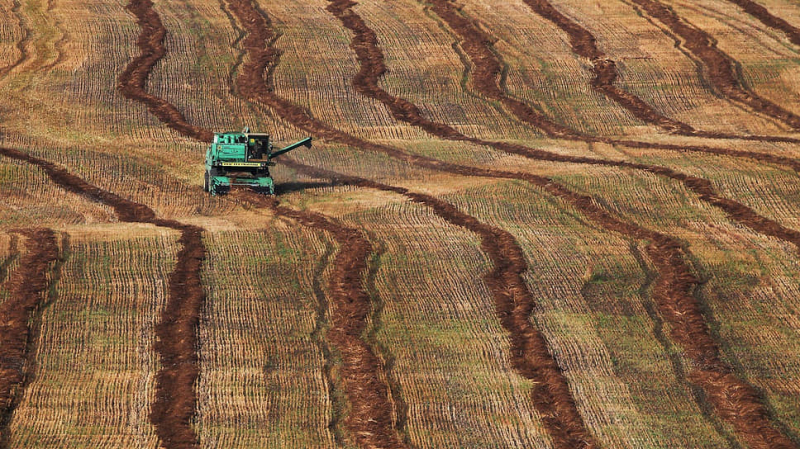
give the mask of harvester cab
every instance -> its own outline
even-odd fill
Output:
[[[311,147],[311,138],[309,137],[278,150],[274,151],[269,135],[261,133],[250,133],[247,127],[241,132],[233,132],[215,133],[213,141],[206,152],[204,190],[214,195],[227,193],[233,185],[249,186],[258,192],[270,195],[274,194],[274,184],[268,168],[276,164],[271,160],[300,146]]]

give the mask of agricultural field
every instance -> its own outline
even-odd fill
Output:
[[[0,0],[0,448],[800,448],[800,4],[795,0],[213,0]],[[204,192],[205,152],[215,133],[246,128],[269,134],[279,147],[310,136],[314,145],[276,158],[274,197],[239,187],[222,196]]]

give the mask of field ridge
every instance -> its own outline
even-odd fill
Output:
[[[254,99],[270,107],[286,120],[302,129],[341,143],[382,153],[418,166],[459,175],[523,180],[541,188],[571,205],[604,228],[638,240],[661,242],[661,245],[648,245],[648,253],[658,267],[659,278],[654,288],[654,296],[659,298],[661,311],[673,327],[672,336],[700,366],[705,366],[701,354],[713,354],[712,370],[693,370],[691,379],[702,387],[720,415],[734,426],[740,434],[757,445],[764,441],[777,441],[794,448],[791,441],[772,426],[769,413],[754,388],[731,373],[732,368],[718,357],[719,348],[709,331],[697,299],[689,294],[698,283],[683,260],[683,250],[678,242],[667,236],[615,218],[595,204],[591,197],[575,193],[550,179],[530,174],[462,166],[427,157],[409,154],[398,148],[366,141],[331,127],[310,116],[300,107],[276,95],[258,73],[247,74],[240,75],[239,92],[246,96],[249,88]],[[276,50],[262,50],[257,59],[269,59]],[[678,328],[693,338],[682,338]],[[725,371],[725,375],[715,376],[716,371]],[[693,337],[703,337],[702,342]],[[678,314],[670,313],[679,310]]]
[[[720,93],[737,102],[749,106],[752,110],[781,121],[796,131],[800,130],[800,116],[744,88],[738,78],[733,59],[718,48],[710,35],[697,27],[690,25],[671,8],[655,0],[630,0],[639,6],[651,16],[666,26],[682,39],[682,45],[702,62],[712,83]]]
[[[31,229],[11,231],[26,236],[26,253],[21,256],[18,268],[11,273],[5,283],[11,297],[0,305],[0,447],[4,448],[8,446],[8,428],[15,409],[22,397],[23,391],[35,368],[35,349],[31,344],[38,332],[34,315],[43,304],[43,296],[50,285],[48,273],[52,265],[59,260],[59,250],[56,236],[53,230],[46,228],[31,228]]]
[[[759,20],[765,25],[776,30],[783,32],[793,44],[800,46],[800,28],[795,27],[785,20],[770,13],[768,9],[751,0],[727,0],[742,8],[747,13]]]
[[[198,447],[199,443],[190,422],[194,419],[197,398],[193,388],[199,372],[196,348],[198,344],[196,329],[205,296],[200,278],[200,271],[205,255],[205,248],[202,241],[202,228],[172,220],[157,218],[155,212],[146,205],[129,200],[93,185],[53,163],[14,149],[0,147],[0,155],[32,164],[41,168],[54,183],[65,190],[78,194],[111,207],[120,221],[151,224],[176,230],[181,234],[179,241],[182,247],[177,256],[177,264],[169,279],[168,301],[156,329],[157,341],[153,347],[161,358],[161,368],[156,377],[156,400],[151,409],[151,419],[161,440],[168,448],[179,447]]]

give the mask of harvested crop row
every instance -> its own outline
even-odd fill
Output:
[[[271,208],[277,215],[289,218],[311,228],[330,233],[339,245],[340,249],[334,259],[333,268],[328,284],[328,291],[331,296],[331,326],[325,335],[342,358],[340,375],[351,407],[344,421],[356,443],[363,447],[376,447],[399,448],[407,447],[402,441],[394,426],[392,414],[394,408],[389,396],[389,388],[382,380],[383,365],[373,350],[362,338],[371,308],[371,299],[361,283],[368,271],[367,260],[373,251],[371,245],[358,230],[346,226],[319,213],[297,210],[281,205],[275,198],[266,198],[252,192],[243,192],[239,195],[251,204]]]
[[[663,24],[683,40],[683,46],[699,59],[705,67],[711,83],[724,95],[733,100],[748,106],[755,111],[779,120],[788,125],[795,130],[800,130],[800,116],[777,105],[745,89],[741,84],[736,74],[733,60],[727,55],[717,48],[712,38],[705,32],[689,24],[679,17],[675,11],[656,0],[631,0],[651,16]]]
[[[295,210],[282,206],[276,201],[266,201],[257,195],[242,195],[251,203],[270,207],[279,215],[294,219],[307,226],[330,232],[343,249],[337,254],[330,285],[333,305],[333,325],[327,336],[341,354],[343,360],[342,375],[346,393],[353,408],[345,420],[357,442],[365,446],[405,447],[393,426],[392,410],[387,387],[381,380],[381,362],[367,343],[361,339],[370,307],[370,299],[360,282],[366,270],[366,260],[372,251],[370,243],[356,230],[346,227],[320,214]],[[188,136],[207,142],[211,140],[212,131],[188,124],[175,106],[163,99],[150,95],[144,91],[144,86],[154,64],[167,53],[162,43],[167,32],[149,0],[131,2],[129,9],[136,14],[142,29],[139,45],[144,54],[132,62],[120,77],[119,88],[133,99],[147,103],[152,113],[169,126]],[[162,421],[170,411],[154,407],[154,414]],[[230,4],[235,15],[241,12],[239,5]]]
[[[657,265],[660,276],[654,293],[661,312],[673,326],[672,336],[703,369],[692,370],[693,378],[704,389],[722,417],[732,423],[743,436],[758,446],[765,441],[779,442],[793,448],[791,441],[772,427],[767,410],[752,387],[731,374],[732,369],[718,357],[719,349],[706,325],[697,300],[690,294],[698,282],[683,261],[683,252],[678,243],[667,236],[618,220],[595,205],[591,198],[570,191],[549,179],[524,173],[515,173],[461,166],[421,156],[412,155],[393,147],[371,143],[330,127],[311,117],[299,107],[273,93],[262,77],[263,71],[244,71],[240,78],[239,91],[245,95],[249,92],[253,99],[271,107],[284,118],[302,129],[349,145],[383,153],[421,167],[462,175],[526,180],[560,198],[609,231],[619,232],[629,237],[657,242],[648,246],[648,253]],[[265,64],[277,54],[274,49],[265,50],[253,40],[253,63]],[[253,27],[252,34],[263,30],[257,16],[248,16]],[[714,378],[713,372],[726,372],[725,376]],[[703,362],[709,355],[713,358],[711,366]],[[266,21],[262,18],[261,25],[267,25]],[[726,390],[720,394],[720,385]]]
[[[453,225],[464,227],[480,237],[482,250],[492,259],[494,267],[484,278],[494,297],[497,315],[503,327],[510,335],[511,344],[510,357],[512,364],[519,374],[535,383],[532,400],[549,434],[558,447],[581,448],[598,447],[592,435],[588,432],[570,391],[568,382],[550,351],[546,339],[531,323],[529,318],[535,306],[535,300],[522,276],[528,269],[522,250],[515,238],[509,232],[484,223],[436,197],[357,177],[344,175],[291,161],[285,164],[308,176],[330,179],[334,182],[397,193],[431,208],[434,213]]]
[[[461,45],[475,68],[471,73],[475,88],[489,99],[501,102],[519,119],[542,130],[551,137],[588,142],[599,142],[624,145],[633,148],[699,152],[738,157],[745,157],[792,167],[796,171],[800,170],[800,163],[793,159],[763,153],[711,147],[704,145],[685,145],[661,144],[587,135],[554,122],[537,111],[525,102],[509,97],[498,81],[503,65],[499,55],[492,49],[492,38],[470,20],[462,15],[454,4],[447,0],[431,0],[432,10],[447,23],[450,28],[462,39]],[[800,142],[800,140],[787,137],[761,136],[740,136],[715,133],[700,133],[703,137],[731,138],[780,142]],[[603,85],[612,83],[613,79],[609,77],[610,71],[606,71],[602,78],[599,74],[595,81]],[[590,54],[582,37],[576,45],[580,47],[580,52]],[[586,34],[577,32],[582,36]]]
[[[800,232],[785,227],[774,220],[763,217],[745,205],[718,195],[709,181],[693,176],[686,175],[666,167],[637,163],[558,154],[517,144],[487,141],[464,135],[446,124],[435,123],[422,117],[417,106],[401,98],[394,97],[378,86],[378,80],[386,71],[382,52],[378,46],[375,34],[349,6],[338,11],[344,24],[355,33],[353,45],[362,67],[352,82],[359,92],[383,102],[390,110],[395,118],[423,128],[430,133],[439,137],[489,146],[508,153],[520,155],[531,159],[617,167],[641,170],[678,181],[697,194],[701,199],[725,211],[731,219],[743,224],[758,232],[778,238],[793,244],[800,250]],[[485,34],[457,12],[453,4],[446,0],[434,0],[434,9],[464,40],[472,50],[467,51],[476,67],[475,73],[483,77],[475,83],[483,94],[496,99],[504,99],[519,106],[511,109],[522,121],[527,116],[524,111],[533,111],[528,105],[506,96],[497,82],[496,75],[488,76],[501,64],[489,47],[488,39]],[[797,161],[791,160],[792,167],[797,171],[800,166]]]
[[[525,0],[526,4],[535,12],[557,26],[569,36],[572,49],[574,53],[591,61],[594,74],[594,78],[591,83],[594,88],[622,106],[644,122],[655,124],[669,131],[692,136],[696,131],[690,125],[667,117],[657,111],[636,95],[614,85],[618,75],[615,61],[606,57],[604,53],[597,48],[596,39],[591,32],[560,12],[550,3],[546,0]]]
[[[183,134],[191,136],[203,141],[210,141],[214,135],[211,131],[189,124],[183,115],[175,106],[163,99],[150,94],[145,89],[148,78],[154,66],[166,53],[164,42],[166,30],[159,16],[153,9],[152,0],[131,0],[126,8],[136,17],[141,30],[137,42],[140,52],[138,56],[132,60],[118,78],[118,88],[126,98],[141,102],[147,105],[150,112],[171,128]]]
[[[169,279],[169,301],[161,316],[161,321],[156,330],[158,341],[154,347],[161,357],[161,368],[156,378],[156,402],[152,405],[151,419],[163,444],[169,447],[194,447],[198,446],[197,437],[190,424],[195,414],[197,400],[193,387],[199,372],[196,353],[197,341],[196,330],[202,305],[205,299],[199,272],[206,252],[201,238],[202,228],[156,217],[155,212],[144,204],[136,203],[94,186],[52,163],[13,149],[0,147],[0,155],[27,162],[41,168],[53,182],[68,191],[79,194],[112,207],[120,221],[128,222],[148,223],[181,231],[180,243],[182,247],[177,256],[177,264]]]
[[[751,0],[727,0],[742,8],[746,12],[760,21],[765,25],[769,27],[783,32],[793,44],[800,46],[800,30],[781,18],[774,15],[761,5]]]
[[[734,201],[723,198],[716,194],[709,181],[685,175],[664,167],[557,155],[543,151],[530,149],[515,145],[487,142],[467,137],[446,125],[432,122],[420,116],[418,107],[403,99],[392,96],[377,85],[378,78],[386,71],[381,50],[377,45],[376,35],[351,8],[355,3],[339,1],[330,5],[328,9],[341,20],[343,24],[355,33],[352,45],[362,66],[353,81],[357,90],[384,103],[397,119],[409,122],[425,129],[429,132],[440,137],[458,140],[465,140],[484,145],[488,145],[514,153],[545,160],[556,160],[632,168],[639,169],[680,181],[704,200],[724,210],[729,217],[758,231],[792,243],[800,250],[800,233],[782,226],[773,220],[762,217],[749,208]],[[721,414],[726,415],[720,404],[716,404]],[[753,432],[740,427],[741,432],[747,434]],[[495,85],[498,91],[500,86]]]
[[[26,237],[27,252],[21,258],[19,267],[10,275],[5,285],[11,297],[0,305],[0,446],[5,447],[8,439],[7,429],[15,409],[20,400],[28,377],[33,373],[29,372],[35,364],[35,354],[31,352],[34,335],[39,332],[31,326],[37,325],[32,315],[41,305],[49,283],[48,272],[52,264],[56,262],[59,256],[59,249],[53,230],[42,228],[16,231]]]
[[[615,85],[618,74],[615,61],[609,58],[597,47],[595,35],[575,21],[567,17],[546,0],[524,0],[527,5],[540,16],[553,23],[569,36],[572,50],[575,54],[590,60],[594,74],[594,78],[591,82],[592,87],[620,105],[644,122],[656,125],[668,131],[683,135],[713,138],[719,138],[764,141],[787,141],[781,137],[740,135],[696,130],[690,125],[663,115],[636,95]],[[749,0],[729,0],[736,2],[749,2]]]
[[[14,61],[7,65],[0,68],[0,79],[5,77],[9,73],[21,64],[28,58],[27,49],[27,43],[30,38],[31,32],[29,28],[25,23],[21,15],[22,1],[15,1],[13,6],[10,12],[16,19],[18,27],[21,32],[20,38],[16,41],[15,48],[19,55]]]

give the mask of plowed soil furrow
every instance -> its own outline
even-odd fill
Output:
[[[119,76],[117,87],[126,98],[144,103],[150,112],[169,127],[183,134],[205,141],[210,141],[213,137],[213,133],[208,130],[189,124],[183,115],[174,105],[163,99],[150,94],[145,89],[148,77],[153,68],[166,53],[164,42],[166,30],[159,16],[152,7],[152,0],[131,0],[126,8],[137,18],[137,22],[141,29],[137,42],[141,54],[133,59]]]
[[[790,242],[800,249],[800,232],[785,227],[773,220],[760,216],[750,208],[739,203],[719,196],[709,181],[697,177],[686,175],[666,167],[621,161],[611,161],[600,159],[562,155],[517,144],[488,141],[464,135],[447,124],[437,123],[422,117],[418,107],[405,99],[393,96],[378,85],[379,79],[386,71],[383,53],[378,45],[377,36],[356,12],[351,9],[356,3],[350,0],[333,0],[327,9],[338,18],[354,35],[351,46],[356,53],[361,68],[352,81],[357,91],[367,96],[381,101],[389,110],[395,118],[419,127],[436,136],[450,140],[465,141],[494,148],[505,152],[539,160],[620,167],[644,171],[678,181],[699,195],[700,199],[724,210],[730,218],[747,226],[756,231]],[[582,51],[588,51],[585,44]]]
[[[35,355],[30,353],[31,341],[38,332],[34,327],[37,323],[33,318],[36,310],[43,305],[49,285],[48,272],[59,256],[59,249],[55,234],[51,229],[33,228],[33,229],[13,231],[26,237],[25,245],[27,250],[20,260],[18,268],[11,273],[5,284],[10,297],[0,305],[0,447],[7,447],[7,432],[13,412],[20,400],[26,383],[26,378],[32,375],[31,359]]]
[[[428,207],[437,215],[451,224],[462,227],[478,235],[481,241],[481,248],[489,257],[495,268],[483,277],[493,295],[496,312],[502,326],[510,335],[510,358],[512,365],[519,374],[534,382],[531,399],[556,447],[573,448],[585,448],[598,447],[585,425],[578,411],[567,380],[550,351],[546,338],[531,324],[530,317],[535,305],[535,300],[523,277],[528,268],[523,252],[517,241],[509,232],[481,222],[476,218],[461,211],[452,205],[433,196],[411,191],[407,189],[309,166],[290,160],[284,164],[306,175],[318,178],[329,179],[337,183],[397,193]]]
[[[650,16],[655,18],[683,40],[683,46],[701,61],[711,82],[720,93],[733,100],[746,105],[755,111],[778,120],[788,125],[794,130],[800,130],[800,116],[779,106],[774,103],[759,96],[743,87],[737,75],[733,60],[727,55],[717,48],[713,38],[705,32],[689,24],[680,18],[674,10],[656,0],[630,0],[641,8]]]
[[[339,245],[328,282],[328,292],[330,296],[330,326],[325,336],[342,359],[339,374],[350,408],[343,421],[355,443],[361,447],[376,448],[407,448],[395,428],[393,416],[394,407],[389,398],[389,387],[383,380],[383,364],[363,338],[371,308],[371,300],[362,283],[368,271],[367,261],[373,251],[371,245],[361,232],[319,213],[297,210],[280,205],[278,200],[248,191],[238,191],[233,193],[253,205],[271,208],[277,215],[289,218],[311,228],[330,233]]]
[[[743,437],[755,447],[795,447],[791,441],[772,426],[768,411],[753,387],[735,376],[731,367],[719,357],[719,348],[708,328],[698,302],[691,294],[698,282],[685,262],[683,251],[678,242],[669,237],[618,219],[596,205],[591,197],[575,193],[547,178],[526,173],[517,173],[457,165],[427,157],[410,154],[391,146],[372,143],[335,129],[312,117],[302,108],[276,95],[272,90],[270,79],[263,78],[267,66],[279,53],[273,48],[264,48],[272,36],[268,22],[252,8],[236,13],[241,23],[248,24],[249,36],[243,41],[250,54],[251,67],[240,75],[237,88],[241,95],[270,107],[283,118],[301,129],[319,136],[348,145],[382,153],[421,167],[461,175],[524,180],[543,189],[575,208],[606,230],[618,232],[628,237],[650,242],[647,251],[658,269],[659,277],[653,289],[653,296],[663,316],[673,327],[671,337],[680,345],[695,364],[689,376],[707,393],[708,399],[723,419],[732,424]]]
[[[689,135],[695,134],[695,130],[690,125],[667,117],[657,111],[637,96],[614,85],[618,75],[615,61],[606,57],[604,53],[598,49],[595,37],[586,29],[560,12],[546,0],[523,0],[537,14],[553,23],[569,36],[572,49],[574,53],[591,61],[595,78],[591,82],[592,87],[616,102],[642,121],[653,124],[672,132]]]
[[[53,163],[13,149],[0,147],[0,155],[30,163],[41,168],[55,184],[66,190],[107,205],[113,209],[119,220],[126,222],[147,223],[180,231],[181,235],[179,242],[182,247],[177,256],[177,264],[169,278],[168,301],[156,329],[157,341],[154,348],[160,357],[161,367],[156,376],[156,400],[152,405],[150,418],[163,445],[168,448],[193,448],[199,446],[197,437],[191,426],[195,413],[197,397],[193,387],[199,374],[197,350],[198,341],[197,330],[200,313],[205,297],[200,277],[201,266],[205,256],[205,248],[202,241],[202,228],[181,223],[177,221],[157,218],[155,212],[145,205],[128,200],[91,184]]]
[[[786,35],[793,44],[800,46],[800,29],[792,25],[781,18],[774,15],[761,5],[751,0],[727,0],[742,8],[746,12],[760,21],[765,25],[769,27],[785,33]]]
[[[378,46],[376,35],[356,13],[351,9],[356,3],[349,0],[334,0],[328,8],[354,35],[352,46],[362,67],[354,79],[354,85],[359,92],[383,102],[397,119],[414,124],[437,136],[457,140],[463,140],[490,146],[509,152],[539,159],[613,166],[642,170],[682,182],[685,186],[698,194],[701,199],[725,211],[730,218],[764,234],[770,235],[791,243],[800,249],[800,232],[789,229],[772,220],[762,217],[749,208],[739,203],[719,196],[707,180],[686,175],[665,167],[623,162],[563,156],[517,145],[484,141],[465,136],[449,126],[432,122],[422,117],[417,107],[406,100],[392,96],[378,86],[378,80],[386,70],[382,52]],[[751,439],[748,435],[752,434],[753,430],[740,425],[736,429],[750,440],[757,443],[758,439]],[[732,421],[732,415],[726,414],[724,404],[715,404],[721,416]],[[769,420],[756,426],[770,425]]]
[[[357,443],[365,447],[406,448],[393,426],[393,406],[389,400],[388,387],[381,379],[382,365],[370,346],[361,338],[370,312],[370,298],[361,283],[367,268],[367,261],[372,249],[368,241],[356,230],[345,226],[321,214],[296,210],[279,205],[278,201],[249,193],[239,194],[250,203],[269,207],[278,215],[293,219],[307,226],[332,233],[341,248],[334,260],[334,268],[329,285],[332,306],[331,327],[326,335],[342,357],[341,375],[345,391],[352,408],[344,421]],[[137,17],[142,28],[139,45],[142,49],[146,66],[133,67],[135,59],[125,71],[138,74],[137,88],[142,92],[130,98],[147,103],[154,114],[163,122],[187,136],[207,142],[213,138],[213,131],[189,125],[174,105],[144,92],[143,87],[154,64],[167,53],[162,43],[166,30],[149,0],[130,3],[129,8]],[[244,5],[232,3],[229,9],[241,20],[240,13],[244,10],[251,11],[260,17],[251,2]],[[154,406],[153,415],[162,420],[173,411],[165,401],[164,407]],[[249,22],[242,22],[250,32]],[[174,111],[174,113],[160,113],[156,111]],[[126,86],[121,81],[120,90]],[[192,415],[196,405],[192,403]],[[250,66],[244,65],[243,72]],[[197,377],[196,372],[190,374]]]
[[[432,9],[461,38],[461,45],[474,67],[471,73],[475,89],[488,98],[502,103],[520,120],[536,127],[551,137],[588,142],[600,142],[636,148],[696,152],[747,158],[783,165],[800,172],[800,163],[794,159],[762,153],[711,147],[704,145],[677,145],[652,143],[587,135],[554,122],[524,102],[510,97],[500,86],[499,79],[503,64],[499,55],[494,51],[491,36],[461,14],[459,8],[448,0],[431,0]],[[655,116],[659,114],[643,102],[639,103],[634,97],[612,85],[617,76],[616,67],[613,61],[603,57],[601,52],[596,48],[594,36],[581,28],[563,23],[564,27],[568,28],[574,51],[580,55],[595,55],[599,65],[595,69],[596,75],[592,85],[618,93],[620,101],[628,102],[639,119],[657,124],[661,123],[668,127],[675,125],[680,133],[681,126],[676,122],[672,125]],[[695,131],[689,132],[687,127],[684,134],[702,137],[796,143],[800,140],[791,137],[731,135],[722,133]],[[552,12],[554,8],[544,8],[540,0],[525,0],[529,6],[539,5],[543,11]],[[560,23],[564,20],[552,17]],[[645,112],[645,108],[649,108],[652,112]]]
[[[796,139],[768,136],[738,135],[718,132],[700,131],[683,122],[665,116],[634,94],[615,85],[618,75],[616,62],[608,57],[597,47],[595,36],[577,22],[567,17],[546,0],[523,0],[537,14],[553,23],[569,36],[572,49],[574,53],[591,61],[594,75],[591,85],[596,90],[602,93],[641,120],[677,134],[692,136],[722,139],[740,139],[744,140],[798,142]],[[750,0],[729,0],[736,2],[744,2]]]

